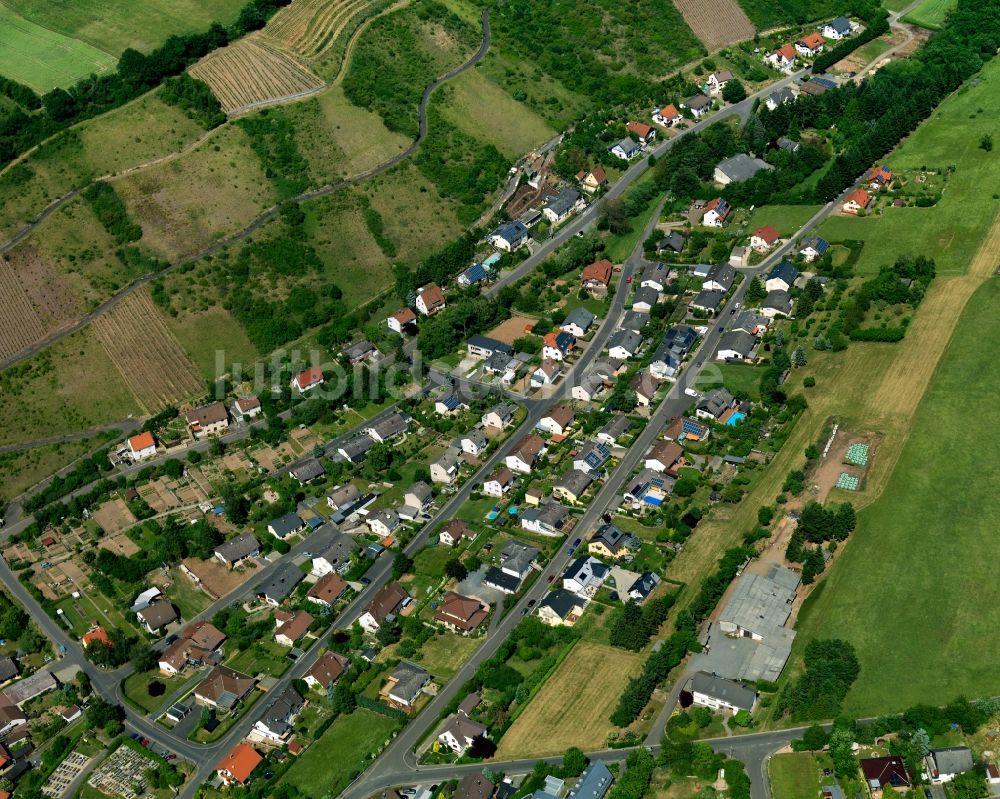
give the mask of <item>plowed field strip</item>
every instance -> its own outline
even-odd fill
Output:
[[[0,257],[0,354],[6,356],[14,354],[43,336],[46,330],[30,299],[18,280],[15,270],[5,258]]]

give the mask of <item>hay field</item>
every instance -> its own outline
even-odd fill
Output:
[[[752,39],[756,32],[752,23],[739,4],[732,0],[672,0],[674,4],[696,36],[700,39],[710,53],[737,42]]]
[[[608,719],[629,678],[640,670],[643,660],[642,655],[605,645],[580,640],[501,739],[496,758],[509,759],[559,754],[574,745],[588,751],[605,748],[607,734],[614,728]]]

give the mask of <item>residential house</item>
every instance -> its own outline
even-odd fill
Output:
[[[226,711],[231,711],[248,695],[256,683],[255,679],[225,666],[217,665],[212,669],[208,675],[194,690],[195,700],[200,704]]]
[[[565,359],[575,346],[576,340],[572,333],[565,331],[557,332],[553,331],[544,336],[542,354],[543,359],[550,359],[556,361],[561,361]]]
[[[641,543],[634,535],[625,533],[613,524],[609,523],[604,523],[597,529],[588,542],[588,552],[593,555],[616,560],[638,551]]]
[[[385,585],[373,598],[368,604],[359,619],[360,626],[369,634],[374,634],[387,619],[393,618],[403,604],[408,602],[410,597],[398,581],[393,580]]]
[[[366,454],[376,443],[372,436],[366,433],[362,433],[353,437],[340,446],[338,449],[339,454],[348,462],[357,464],[363,461]]]
[[[564,526],[569,519],[569,510],[557,502],[549,501],[527,509],[521,514],[521,524],[522,528],[541,535],[550,536],[560,535]]]
[[[705,394],[696,406],[695,413],[698,418],[717,421],[728,411],[736,407],[739,403],[726,388],[717,388]]]
[[[824,255],[829,248],[829,243],[824,239],[818,236],[814,236],[802,242],[798,253],[808,264]]]
[[[466,339],[467,351],[470,356],[483,359],[486,359],[498,352],[502,352],[513,356],[514,349],[507,344],[496,339],[479,334],[475,334]]]
[[[659,386],[659,381],[647,372],[642,372],[634,376],[629,385],[630,389],[635,392],[638,406],[640,407],[649,407],[654,399],[657,390]]]
[[[574,503],[578,503],[593,482],[593,478],[590,473],[574,469],[569,469],[553,482],[552,496],[557,499]],[[528,526],[527,514],[531,513],[537,516],[543,508],[548,507],[543,505],[538,508],[533,508],[525,511],[522,525],[527,529],[533,529]]]
[[[196,438],[222,434],[229,426],[228,414],[225,405],[220,402],[216,402],[192,409],[186,413],[186,419],[190,430]]]
[[[801,145],[800,142],[796,141],[785,136],[781,136],[776,140],[777,149],[779,149],[789,153],[794,153],[798,151]]]
[[[702,226],[718,227],[722,227],[725,222],[733,210],[731,205],[724,198],[715,198],[706,204],[704,213],[701,222]]]
[[[439,543],[448,546],[454,546],[464,539],[473,540],[476,536],[476,532],[469,527],[466,523],[460,520],[454,519],[446,523],[439,534]]]
[[[629,121],[626,125],[626,129],[631,133],[638,137],[641,143],[647,145],[654,141],[656,137],[656,129],[649,125],[638,121]]]
[[[327,690],[350,668],[350,659],[333,651],[327,651],[322,654],[304,677],[305,682],[312,688],[316,689]]]
[[[893,178],[893,173],[886,165],[878,165],[872,172],[867,179],[868,187],[871,191],[878,191],[891,185]]]
[[[632,300],[632,309],[637,311],[649,313],[659,300],[659,293],[651,287],[641,286],[635,290]]]
[[[423,481],[417,481],[411,485],[404,495],[404,501],[407,505],[425,510],[432,504],[434,495],[433,490],[430,485]]]
[[[306,525],[296,512],[291,512],[281,517],[272,520],[267,523],[267,531],[277,538],[283,540],[294,534],[303,531]]]
[[[592,598],[607,578],[610,572],[610,568],[598,559],[588,555],[584,555],[577,558],[569,564],[562,577],[562,588],[585,598]]]
[[[793,263],[787,259],[783,259],[781,262],[773,267],[768,274],[765,280],[764,286],[767,291],[781,290],[787,292],[791,290],[799,274]]]
[[[571,406],[563,403],[555,406],[544,416],[539,421],[536,425],[536,429],[555,435],[564,435],[568,428],[573,422],[575,418],[575,412]]]
[[[611,261],[607,259],[602,259],[584,266],[581,275],[581,283],[582,287],[590,291],[603,291],[607,289],[610,283],[613,272],[613,265]]]
[[[726,296],[724,292],[713,290],[703,290],[696,295],[689,303],[689,307],[693,310],[699,310],[711,315],[717,314],[721,307]]]
[[[926,774],[934,785],[949,782],[958,775],[974,769],[974,764],[971,750],[964,746],[953,746],[930,750],[924,759]]]
[[[592,313],[582,306],[578,306],[569,312],[560,327],[561,330],[569,333],[578,338],[585,336],[597,319],[596,315]]]
[[[656,246],[656,251],[658,255],[664,252],[671,252],[677,254],[682,252],[686,244],[687,239],[679,231],[670,231],[664,237]]]
[[[140,461],[153,456],[156,454],[156,444],[152,433],[146,431],[130,437],[127,441],[128,450],[133,461]]]
[[[159,600],[138,611],[137,617],[145,630],[152,635],[158,635],[169,624],[178,620],[179,616],[172,603],[166,600]]]
[[[337,534],[320,553],[313,555],[311,573],[320,577],[335,573],[343,573],[349,568],[352,555],[359,547],[358,543],[352,538],[345,534]]]
[[[758,158],[750,156],[744,153],[738,153],[720,162],[714,169],[713,180],[717,183],[724,186],[734,182],[739,182],[748,180],[763,170],[772,170],[773,166]]]
[[[761,304],[760,311],[763,316],[772,319],[778,316],[787,317],[791,315],[792,305],[792,300],[789,292],[779,290],[769,292]]]
[[[303,463],[291,469],[289,474],[303,486],[320,478],[325,475],[325,469],[317,458],[310,458]]]
[[[584,201],[579,191],[568,187],[561,190],[558,195],[543,206],[542,213],[551,224],[558,224],[568,218],[575,212],[584,206]]]
[[[716,360],[733,361],[744,361],[749,359],[754,351],[757,343],[754,335],[741,330],[729,330],[721,338],[716,356]]]
[[[466,634],[473,632],[485,621],[489,613],[489,608],[477,599],[467,597],[453,591],[448,591],[442,598],[434,617],[435,621],[442,623],[449,629],[455,632]]]
[[[462,715],[456,715],[451,717],[437,736],[437,740],[445,747],[460,755],[464,753],[472,744],[475,738],[485,736],[487,731],[485,726]]]
[[[495,790],[496,786],[479,772],[466,774],[458,784],[453,795],[453,799],[491,799]]]
[[[293,647],[307,634],[314,620],[311,614],[300,610],[292,613],[278,623],[273,637],[275,642],[282,646]],[[275,619],[282,619],[283,615],[276,614]]]
[[[609,383],[622,374],[625,369],[624,362],[620,359],[607,357],[601,358],[593,362],[591,369],[593,372]]]
[[[409,308],[405,307],[395,312],[387,318],[386,323],[388,328],[394,332],[402,334],[415,323],[417,318],[415,312]]]
[[[511,382],[521,364],[514,359],[513,355],[498,351],[494,353],[485,360],[483,365],[483,369],[486,374],[495,375],[502,375],[505,382]]]
[[[483,416],[481,421],[484,427],[496,430],[502,430],[513,423],[515,412],[517,407],[514,403],[508,402],[501,402],[486,412]]]
[[[291,387],[302,394],[324,383],[325,378],[321,369],[315,365],[300,372],[294,376],[291,382]]]
[[[184,630],[176,641],[161,652],[158,664],[160,670],[169,675],[179,674],[189,665],[216,664],[221,656],[221,648],[226,638],[225,634],[206,621],[199,621],[191,624]]]
[[[794,47],[790,44],[786,44],[765,56],[764,60],[771,65],[780,70],[785,71],[791,71],[795,64],[797,55]]]
[[[472,264],[462,273],[458,277],[456,281],[459,286],[466,287],[480,283],[487,280],[491,274],[483,264],[477,262]]]
[[[640,604],[645,601],[656,587],[661,582],[661,578],[655,573],[647,571],[642,573],[638,579],[634,581],[628,590],[627,595],[630,600]]]
[[[640,288],[652,288],[658,293],[663,291],[668,284],[670,276],[670,269],[663,262],[653,262],[646,265],[638,279]]]
[[[591,440],[586,443],[574,457],[573,469],[590,473],[596,478],[611,458],[610,448],[604,443],[597,440]]]
[[[699,119],[707,113],[711,109],[712,101],[706,96],[702,94],[697,94],[681,101],[680,107],[689,111],[695,119]]]
[[[652,469],[659,472],[675,473],[683,459],[684,450],[677,442],[666,440],[657,440],[646,454],[644,466],[648,469]]]
[[[435,283],[431,283],[418,290],[415,305],[418,312],[426,316],[430,316],[435,314],[446,307],[446,303],[442,289]]]
[[[262,411],[260,400],[254,396],[235,399],[232,408],[232,415],[238,421],[252,419],[259,415]]]
[[[679,440],[703,441],[709,438],[711,431],[710,427],[702,422],[695,418],[685,416],[678,420],[679,431],[676,437]]]
[[[847,214],[856,215],[868,208],[871,201],[871,197],[865,189],[857,189],[849,194],[842,207],[843,212]]]
[[[749,262],[750,248],[738,245],[733,247],[727,263],[737,268],[749,266]]]
[[[260,543],[253,534],[246,533],[237,536],[216,547],[214,551],[214,556],[229,568],[235,568],[246,561],[259,555],[260,551]]]
[[[505,460],[507,468],[515,472],[530,474],[540,456],[546,451],[545,442],[541,437],[535,434],[528,434],[519,440]]]
[[[306,599],[325,608],[330,608],[348,590],[348,584],[344,579],[335,573],[329,573],[318,579],[309,589],[306,595]]]
[[[823,51],[825,45],[825,41],[822,36],[817,33],[810,33],[797,40],[794,44],[795,49],[798,54],[804,57],[814,57]]]
[[[0,684],[5,684],[18,676],[19,672],[18,666],[11,656],[4,656],[0,658]]]
[[[527,242],[530,236],[528,228],[520,221],[505,222],[488,236],[488,241],[494,248],[507,252],[513,252]]]
[[[794,101],[794,95],[788,88],[782,88],[771,93],[766,99],[765,104],[768,110],[775,111],[778,107]]]
[[[755,690],[742,682],[719,677],[704,671],[699,671],[693,676],[688,684],[688,689],[692,694],[694,704],[724,711],[735,713],[744,710],[751,713],[756,705],[757,695]]]
[[[583,613],[586,605],[585,601],[570,591],[561,588],[554,591],[548,591],[538,605],[537,614],[540,620],[548,626],[573,626]]]
[[[643,145],[631,137],[627,136],[609,148],[610,154],[622,160],[629,161],[639,156],[643,151]]]
[[[338,511],[351,507],[357,502],[361,495],[360,491],[356,485],[352,483],[346,483],[336,487],[326,494],[327,505],[334,511]]]
[[[674,379],[680,370],[682,363],[697,339],[697,332],[688,325],[680,325],[672,328],[666,332],[661,342],[651,356],[649,367],[649,373],[654,377],[661,380]]]
[[[356,365],[374,358],[378,358],[378,351],[374,344],[366,339],[364,339],[348,346],[343,349],[343,354],[347,359],[351,365]]]
[[[513,487],[514,481],[514,476],[510,469],[506,467],[499,467],[491,473],[489,477],[483,482],[483,493],[489,496],[501,498]]]
[[[601,394],[605,391],[606,387],[604,379],[593,371],[589,371],[581,378],[580,382],[574,385],[571,390],[571,395],[573,399],[585,402],[590,402],[595,400]]]
[[[702,290],[728,292],[735,280],[736,274],[735,268],[727,263],[721,263],[712,266],[702,283]]]
[[[798,90],[800,94],[812,96],[818,96],[824,94],[829,88],[824,84],[815,79],[811,79],[798,85]]]
[[[280,745],[287,742],[293,731],[292,724],[303,708],[305,703],[301,695],[292,686],[286,686],[268,706],[261,717],[254,722],[253,734],[274,744]]]
[[[388,684],[385,690],[390,701],[396,705],[408,709],[413,706],[422,690],[431,680],[430,674],[419,666],[407,661],[402,661],[390,672],[387,679]]]
[[[584,170],[576,174],[576,179],[580,184],[583,191],[588,194],[593,194],[608,184],[608,178],[605,170],[601,165],[597,165],[593,170],[589,171]]]
[[[621,438],[628,432],[631,426],[631,420],[624,414],[618,413],[613,416],[601,429],[596,435],[597,440],[610,446],[616,445]]]
[[[249,743],[240,742],[220,761],[215,766],[216,773],[224,785],[238,784],[243,786],[250,777],[252,773],[264,759]]]
[[[756,337],[766,331],[769,322],[766,318],[757,316],[753,311],[748,310],[744,310],[736,315],[730,326],[730,330],[735,331],[742,331]]]
[[[280,562],[271,577],[257,588],[257,595],[269,604],[275,607],[281,605],[284,600],[291,595],[297,585],[304,579],[305,575],[295,564],[288,561]]]
[[[683,117],[674,104],[668,104],[654,110],[652,117],[653,121],[660,125],[667,127],[671,127],[683,121]]]
[[[827,39],[840,40],[851,35],[852,31],[852,26],[849,20],[843,16],[839,16],[824,24],[821,29],[822,36]]]
[[[516,592],[531,569],[533,564],[539,553],[539,549],[524,544],[512,538],[504,544],[499,553],[500,567],[490,567],[483,580],[484,584],[506,593],[511,594]]]
[[[716,93],[721,92],[728,82],[734,79],[733,73],[729,69],[725,69],[712,72],[707,79],[707,84],[711,92]]]
[[[780,233],[773,226],[767,225],[754,230],[750,238],[750,244],[751,248],[759,252],[768,252],[780,239]]]
[[[644,339],[640,333],[630,329],[623,329],[615,332],[608,341],[609,356],[616,359],[623,360],[634,357],[641,347]]]
[[[438,483],[451,484],[457,478],[461,464],[461,451],[454,447],[450,447],[430,464],[430,473],[432,482]]]
[[[532,387],[536,388],[553,383],[559,378],[562,372],[562,368],[561,361],[546,357],[542,361],[538,368],[532,373],[531,380]]]
[[[469,408],[460,394],[454,391],[448,391],[436,400],[435,405],[435,412],[440,415],[453,415]]]
[[[402,414],[397,411],[393,411],[387,416],[381,419],[363,431],[375,442],[384,443],[402,434],[408,429],[409,421],[409,417]]]
[[[888,799],[887,789],[901,794],[912,786],[903,759],[899,755],[861,758],[859,764],[866,783],[874,799],[878,791],[883,799]]]
[[[382,508],[368,515],[365,520],[367,526],[372,533],[381,537],[385,537],[391,535],[400,526],[401,522],[399,515],[394,509]]]

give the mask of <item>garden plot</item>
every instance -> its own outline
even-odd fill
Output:
[[[93,514],[93,518],[107,535],[112,535],[135,524],[137,520],[128,507],[124,500],[116,498],[103,503]]]
[[[875,433],[854,433],[840,427],[834,436],[827,453],[820,461],[811,482],[812,497],[820,502],[824,502],[832,489],[837,487],[852,491],[859,490],[864,484],[864,480],[877,449],[881,436]],[[865,462],[861,463],[848,456],[857,454],[863,447],[866,457]],[[842,474],[857,480],[842,480]]]

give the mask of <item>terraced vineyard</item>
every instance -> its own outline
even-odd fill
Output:
[[[675,6],[680,12],[684,19],[709,52],[713,52],[728,45],[753,38],[756,32],[752,23],[741,7],[733,0],[673,0]]]
[[[263,31],[263,38],[278,48],[287,50],[305,59],[316,58],[329,49],[339,37],[352,18],[371,4],[371,0],[299,0],[283,8],[274,16]]]
[[[148,412],[154,413],[171,404],[194,398],[204,393],[205,386],[197,370],[163,320],[161,313],[145,290],[138,290],[127,296],[110,311],[94,321],[93,329],[129,389]]]
[[[190,74],[208,84],[226,112],[230,114],[309,94],[324,87],[323,81],[289,55],[268,45],[259,37],[249,37],[215,51],[190,69]]]
[[[11,264],[0,255],[0,333],[0,357],[6,357],[14,354],[33,343],[44,335],[45,327],[22,286]]]

